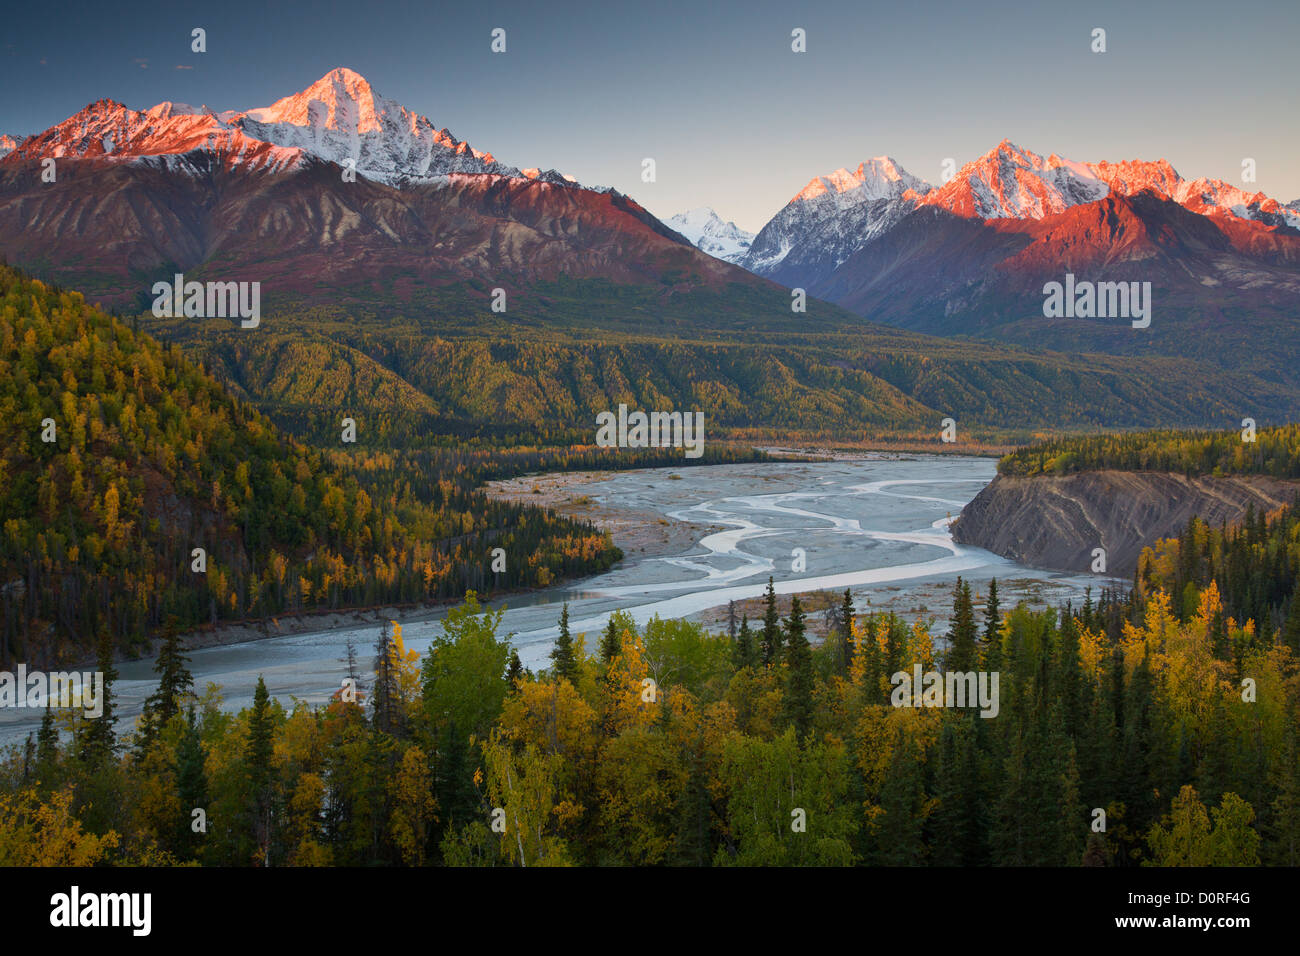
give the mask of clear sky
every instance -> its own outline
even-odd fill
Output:
[[[1211,176],[1241,185],[1242,158],[1256,159],[1257,188],[1285,202],[1300,196],[1296,50],[1300,39],[1300,1],[1095,2],[812,2],[660,0],[575,3],[509,2],[221,2],[155,3],[8,4],[0,29],[0,133],[37,133],[103,96],[143,109],[165,99],[228,110],[261,106],[302,89],[338,65],[363,73],[375,88],[511,165],[560,169],[589,185],[614,185],[662,217],[703,204],[754,232],[814,176],[889,154],[913,174],[937,183],[944,159],[968,162],[1006,138],[1029,150],[1083,161],[1167,158],[1185,177]],[[207,30],[207,53],[190,52],[190,30],[199,25]],[[490,52],[492,28],[507,29],[507,53]],[[791,30],[806,29],[807,53],[791,52]],[[641,182],[642,158],[656,159],[657,182]],[[1091,32],[1106,29],[1107,53],[1091,53]]]

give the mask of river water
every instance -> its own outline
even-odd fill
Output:
[[[581,489],[599,504],[660,513],[666,521],[687,521],[721,528],[704,535],[685,553],[628,558],[612,571],[561,587],[493,602],[507,607],[503,624],[526,667],[546,667],[562,601],[569,601],[571,631],[586,634],[588,650],[593,650],[610,612],[626,609],[640,625],[654,617],[701,619],[731,601],[761,596],[771,574],[778,594],[851,588],[859,612],[870,607],[893,610],[908,618],[946,616],[952,582],[960,574],[977,588],[996,576],[1006,607],[1020,599],[1053,605],[1110,582],[1095,577],[1035,570],[952,540],[946,526],[996,473],[993,459],[949,456],[920,456],[827,461],[724,465],[614,473]],[[355,642],[362,669],[368,671],[378,627],[372,624],[193,650],[188,655],[197,690],[214,681],[222,687],[226,707],[236,710],[249,704],[259,674],[272,694],[288,706],[291,697],[322,703],[340,686],[349,637]],[[156,685],[152,659],[120,663],[116,692],[120,719],[131,723]],[[439,632],[443,609],[402,620],[404,643],[422,654]],[[39,710],[0,709],[0,745],[18,742],[39,723]]]

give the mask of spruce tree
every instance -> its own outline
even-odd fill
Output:
[[[41,720],[36,739],[36,758],[38,779],[43,783],[51,783],[47,778],[54,768],[58,757],[58,733],[55,728],[52,707],[47,699],[47,704]]]
[[[602,663],[609,665],[621,652],[621,637],[624,629],[630,629],[632,622],[626,612],[617,611],[612,613],[600,643],[600,656]]]
[[[563,606],[559,624],[559,635],[550,656],[554,663],[553,672],[557,679],[566,679],[576,684],[578,672],[577,663],[569,628],[569,614],[567,601]]]
[[[117,677],[117,672],[114,666],[111,638],[107,630],[102,630],[98,641],[96,670],[102,677],[102,709],[99,717],[87,717],[83,719],[79,753],[81,760],[88,766],[96,766],[112,758],[117,745],[114,723],[115,704],[113,697],[113,686]]]
[[[1001,620],[997,582],[995,578],[990,580],[988,596],[985,609],[985,624],[983,638],[983,657],[986,669],[992,671],[997,670],[1000,666],[999,660]]]
[[[733,668],[738,671],[746,667],[756,666],[758,659],[758,654],[754,642],[754,635],[749,626],[747,613],[742,618],[737,637],[732,649],[733,653]]]
[[[178,846],[182,848],[185,855],[192,858],[202,841],[202,834],[194,831],[192,814],[195,809],[207,809],[208,794],[204,752],[193,706],[187,712],[185,730],[177,745],[175,768],[177,791],[181,809],[181,819],[178,826]]]
[[[347,676],[353,683],[354,687],[360,685],[360,673],[358,669],[357,660],[356,645],[350,633],[346,642],[346,652]]]
[[[397,730],[398,690],[395,663],[396,648],[389,623],[385,621],[375,646],[375,679],[372,692],[373,722],[375,728],[388,733],[393,733]]]
[[[509,693],[513,693],[517,690],[518,682],[523,678],[523,666],[516,650],[512,647],[509,657],[506,674],[506,679],[509,686]]]
[[[805,633],[805,616],[796,594],[791,600],[791,610],[785,624],[787,643],[785,658],[787,665],[785,693],[783,702],[785,717],[788,723],[793,726],[800,741],[805,740],[811,729],[813,716],[814,668],[810,646]]]
[[[900,727],[897,732],[895,744],[878,800],[882,813],[876,822],[870,863],[877,866],[918,866],[924,863],[925,848],[923,837],[924,806],[926,802],[919,749]]]
[[[946,657],[946,669],[950,672],[967,672],[975,669],[977,663],[976,628],[969,584],[959,577],[954,591],[953,617],[948,633],[949,646]]]
[[[188,659],[181,650],[179,634],[170,628],[160,648],[154,670],[159,676],[159,687],[143,704],[141,734],[137,752],[142,754],[148,750],[155,736],[168,721],[179,712],[183,702],[193,691],[193,678],[187,667]]]
[[[841,676],[847,677],[853,662],[854,647],[852,632],[852,627],[855,615],[855,610],[850,589],[846,587],[839,613],[839,622],[841,629],[839,636],[839,646],[840,650],[838,656]]]
[[[981,788],[980,755],[972,721],[979,721],[980,717],[963,717],[945,721],[940,736],[935,783],[938,806],[934,812],[933,827],[934,862],[939,865],[968,867],[984,865],[988,862],[986,839],[988,825],[985,815],[985,801]]]
[[[24,786],[29,784],[32,780],[33,775],[36,771],[36,745],[33,736],[29,731],[26,737],[23,750],[23,761],[21,775],[21,781]]]
[[[263,678],[259,675],[255,691],[252,710],[250,714],[245,749],[245,767],[249,788],[249,803],[248,810],[253,834],[259,848],[262,866],[269,865],[274,808],[274,772],[272,763],[274,729],[269,697]]]
[[[708,866],[712,856],[711,831],[711,808],[708,787],[708,776],[703,755],[693,754],[689,757],[690,767],[683,792],[678,799],[676,843],[676,865],[701,867]]]
[[[770,575],[766,595],[766,604],[761,642],[762,650],[762,662],[765,667],[772,667],[779,663],[781,655],[782,638],[773,579]]]
[[[874,612],[866,616],[863,622],[863,636],[858,652],[862,658],[863,685],[864,701],[869,704],[881,704],[882,660],[879,644],[879,618]]]

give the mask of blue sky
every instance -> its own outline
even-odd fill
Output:
[[[508,164],[559,169],[590,185],[614,185],[662,216],[703,204],[755,231],[813,176],[887,153],[918,176],[937,182],[945,158],[964,164],[1007,138],[1028,149],[1084,161],[1167,158],[1185,177],[1214,176],[1239,185],[1243,157],[1257,160],[1257,188],[1284,201],[1300,197],[1294,51],[1300,36],[1300,4],[1293,0],[1156,3],[972,3],[772,2],[428,3],[229,3],[86,3],[10,6],[0,39],[0,132],[29,133],[44,129],[103,96],[141,109],[165,99],[234,110],[266,104],[305,87],[337,65],[358,70],[378,89]],[[190,30],[207,29],[208,53],[190,52]],[[492,28],[507,29],[507,53],[490,53]],[[790,52],[790,31],[807,30],[807,53]],[[641,158],[656,159],[657,182],[641,183]],[[1107,53],[1090,52],[1093,28],[1107,30]]]

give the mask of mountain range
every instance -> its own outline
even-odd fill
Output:
[[[1300,358],[1293,334],[1277,335],[1262,371],[1222,348],[1278,326],[1296,291],[1297,208],[1214,181],[1181,179],[1167,163],[1078,164],[1002,145],[936,188],[883,156],[813,180],[753,238],[705,207],[662,221],[613,188],[589,188],[558,172],[507,165],[377,91],[354,71],[339,69],[265,108],[220,111],[168,102],[140,111],[104,98],[41,133],[18,140],[0,160],[0,256],[40,278],[73,287],[120,312],[148,312],[156,280],[257,280],[267,320],[252,337],[221,321],[151,321],[150,330],[189,348],[231,388],[284,422],[316,420],[344,400],[379,409],[389,403],[456,427],[491,421],[503,427],[580,426],[613,400],[715,409],[719,421],[734,428],[928,429],[949,413],[998,428],[1220,424],[1250,412],[1261,418],[1300,414]],[[1042,319],[1041,282],[1070,269],[1095,278],[1128,273],[1157,283],[1161,310],[1183,297],[1190,314],[1173,319],[1160,310],[1146,339],[1120,324]],[[1018,347],[949,342],[919,333],[1008,340]],[[795,311],[788,285],[809,291],[807,310]],[[1205,305],[1243,312],[1226,323]]]
[[[1263,365],[1267,374],[1297,384],[1295,302],[1300,289],[1300,200],[1288,204],[1216,179],[1184,179],[1166,160],[1085,163],[1038,154],[1004,141],[988,153],[958,169],[948,181],[936,187],[906,172],[886,156],[815,178],[760,230],[741,264],[752,271],[840,305],[870,319],[932,334],[982,338],[1067,351],[1178,355],[1208,360],[1235,371]],[[1115,316],[1080,319],[1044,318],[1044,286],[1069,274],[1088,282],[1151,282],[1155,321],[1140,334]],[[1261,358],[1257,344],[1266,338],[1272,348]]]

